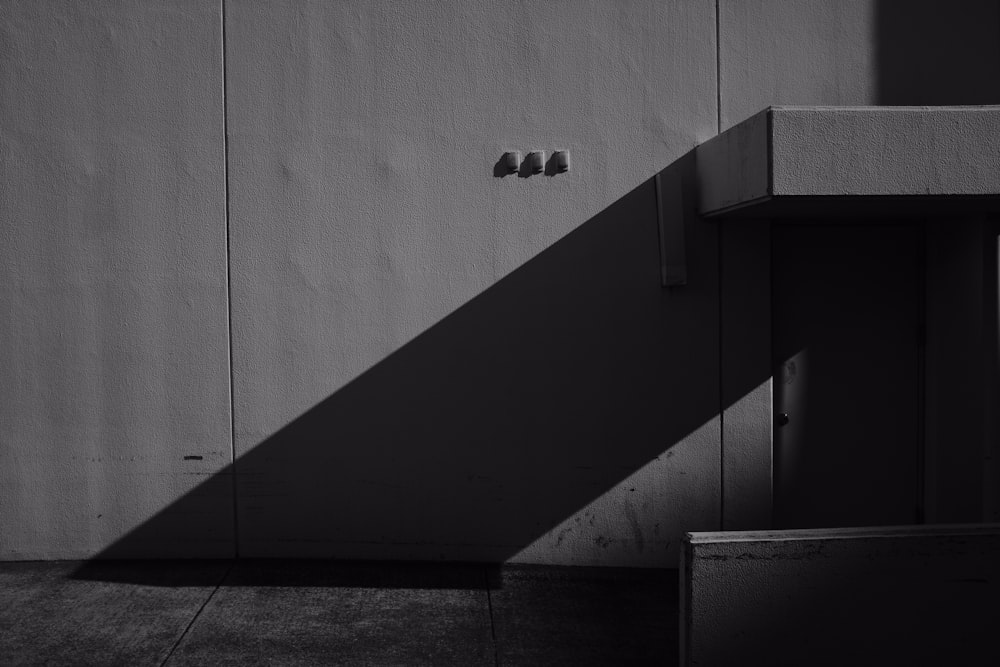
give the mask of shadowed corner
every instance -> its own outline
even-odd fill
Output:
[[[661,177],[683,179],[690,276],[687,287],[674,290],[661,289],[654,180],[648,180],[242,456],[226,468],[137,527],[76,571],[78,578],[114,577],[98,563],[107,558],[234,557],[233,521],[206,521],[199,495],[229,492],[236,479],[239,557],[504,563],[642,468],[654,465],[655,486],[668,487],[683,482],[667,451],[719,415],[717,227],[700,222],[694,210],[693,151],[664,170]],[[636,535],[627,548],[642,550],[665,566],[681,535]],[[316,576],[333,586],[380,576],[374,566],[355,566]],[[423,586],[433,579],[431,565],[416,565],[394,585]],[[716,503],[718,474],[696,502]],[[716,527],[719,518],[709,509],[702,525],[683,525],[684,530]],[[660,511],[677,514],[668,489]],[[630,500],[625,519],[640,532]],[[719,451],[698,454],[718,463]],[[764,379],[750,378],[747,392]],[[141,568],[125,574],[141,580]]]
[[[885,105],[979,105],[1000,103],[1000,46],[995,37],[1000,22],[1000,6],[995,2],[972,2],[964,4],[960,12],[952,6],[931,0],[913,0],[903,3],[890,0],[878,0],[875,4],[876,32],[875,36],[876,54],[877,104]],[[993,52],[991,57],[983,57],[987,44]]]

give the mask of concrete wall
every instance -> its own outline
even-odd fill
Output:
[[[4,559],[85,557],[98,552],[178,498],[194,492],[188,519],[149,537],[134,553],[224,555],[232,552],[231,478],[219,474],[231,460],[228,355],[221,17],[218,4],[182,2],[116,3],[6,2],[0,6],[0,287],[0,555]]]
[[[829,2],[825,0],[719,0],[719,68],[721,129],[727,129],[769,105],[955,105],[1000,103],[1000,39],[1000,4],[992,0],[963,0],[949,5],[935,0],[914,0],[902,3],[891,0],[851,0],[847,2]]]
[[[688,286],[669,292],[659,286],[655,194],[648,179],[716,132],[714,3],[649,1],[620,6],[607,3],[450,4],[229,2],[227,35],[236,446],[241,554],[514,560],[579,564],[659,565],[675,557],[682,521],[710,527],[718,523],[719,453],[715,228],[690,225]],[[493,169],[504,150],[570,149],[573,169],[566,175],[497,178]]]
[[[766,523],[767,465],[770,362],[747,351],[767,337],[761,279],[768,263],[765,230],[737,239],[694,218],[689,150],[768,104],[863,104],[888,100],[882,70],[886,7],[881,3],[682,1],[410,4],[387,2],[52,2],[0,5],[2,283],[0,287],[0,558],[77,557],[98,554],[273,555],[514,560],[545,563],[662,566],[675,564],[681,531]],[[941,102],[995,102],[999,23],[994,2],[955,11],[945,35],[963,48],[927,65],[912,94],[948,80]],[[659,288],[656,172],[683,193],[688,285]],[[571,150],[569,174],[499,178],[493,169],[504,150]],[[941,23],[934,11],[921,9],[919,27]],[[744,262],[747,279],[725,269],[728,261]],[[937,62],[979,75],[955,78]],[[752,258],[732,259],[739,247],[758,248]]]

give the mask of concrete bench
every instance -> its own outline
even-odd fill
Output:
[[[688,533],[683,544],[680,574],[681,665],[1000,664],[1000,525],[972,525],[770,531]]]

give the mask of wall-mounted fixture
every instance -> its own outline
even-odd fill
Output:
[[[527,159],[527,166],[530,173],[535,174],[543,173],[546,159],[546,155],[545,151],[533,151],[528,154]]]
[[[556,173],[565,173],[570,171],[570,153],[566,150],[561,150],[553,152],[553,160]]]
[[[569,172],[571,168],[570,154],[569,150],[557,150],[550,153],[543,150],[529,151],[523,159],[521,151],[507,151],[503,153],[493,167],[493,177],[501,178],[515,174],[523,178],[533,175],[543,174],[550,176]]]
[[[504,153],[501,162],[507,175],[518,173],[522,159],[520,151],[509,151]]]

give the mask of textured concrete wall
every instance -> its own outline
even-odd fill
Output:
[[[131,552],[146,555],[226,555],[232,551],[232,492],[227,475],[201,485],[231,460],[226,283],[221,18],[218,4],[181,2],[119,3],[6,2],[0,5],[0,401],[0,559],[86,557],[108,546],[176,499],[195,490],[186,517],[149,536]]]
[[[716,132],[714,2],[556,3],[285,3],[233,1],[227,4],[231,175],[235,417],[241,553],[411,558],[505,558],[536,562],[657,566],[675,559],[682,524],[717,525],[719,473],[715,229],[688,222],[689,285],[670,292],[659,287],[655,193],[648,179]],[[504,150],[570,149],[573,170],[553,176],[495,178],[494,167]]]
[[[106,555],[222,555],[235,550],[231,450],[235,438],[240,551],[246,554],[511,559],[534,562],[653,566],[673,564],[681,530],[755,525],[767,519],[761,497],[771,433],[759,421],[770,412],[769,360],[750,351],[763,339],[766,303],[766,228],[727,240],[693,216],[692,147],[771,103],[864,104],[939,89],[935,103],[991,102],[997,76],[995,4],[974,2],[945,21],[921,2],[916,26],[948,25],[920,66],[932,87],[884,76],[901,58],[878,41],[893,23],[884,3],[741,2],[683,1],[410,4],[222,1],[87,2],[8,2],[0,6],[1,275],[0,558]],[[655,174],[668,166],[666,186],[685,192],[686,286],[660,289]],[[499,178],[493,172],[503,150],[572,150],[569,174]],[[233,383],[235,434],[230,434],[229,383]],[[227,224],[232,306],[227,313]],[[226,185],[224,120],[228,125],[229,173]],[[720,335],[719,313],[734,329]],[[949,68],[983,75],[947,76]]]
[[[1000,19],[1000,5],[993,0],[966,0],[947,4],[932,0],[853,0],[839,3],[825,0],[719,0],[719,64],[721,129],[727,129],[770,105],[917,105],[1000,104],[1000,41],[997,36]]]
[[[861,105],[878,103],[877,46],[875,39],[878,0],[858,0],[847,2],[828,2],[824,0],[721,0],[719,6],[720,55],[719,64],[721,129],[727,129],[770,105]]]
[[[692,534],[686,539],[680,576],[682,665],[771,664],[775,665],[910,664],[996,664],[1000,654],[993,632],[1000,560],[1000,528],[995,524],[982,526],[924,526],[920,527],[712,533]]]
[[[819,109],[774,108],[771,112],[771,190],[773,195],[982,195],[1000,192],[1000,107],[987,106],[979,108],[892,108],[868,110],[840,109],[834,111]]]

